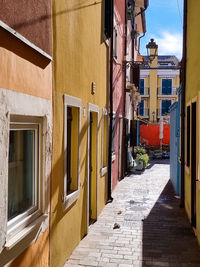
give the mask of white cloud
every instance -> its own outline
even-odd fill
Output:
[[[176,55],[180,60],[182,57],[182,34],[180,33],[170,33],[165,31],[161,33],[160,37],[155,37],[155,40],[158,45],[158,54],[161,55]]]

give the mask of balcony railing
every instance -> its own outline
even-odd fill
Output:
[[[145,95],[145,97],[149,96],[150,89],[147,87],[145,87],[144,90],[144,95],[141,89],[140,91],[140,95],[144,97]],[[142,93],[141,94],[141,92],[142,92]]]
[[[175,90],[176,88],[169,90],[163,90],[162,87],[158,87],[160,88],[157,88],[157,95],[162,96],[162,95],[166,96],[167,95],[172,96],[176,96],[177,94],[177,90]]]
[[[169,113],[169,108],[164,108],[162,109],[157,109],[157,117],[164,116],[168,115]]]
[[[147,109],[140,109],[142,110],[139,109],[138,115],[141,117],[149,117],[149,108],[145,108]]]

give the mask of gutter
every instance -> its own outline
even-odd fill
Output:
[[[109,114],[110,116],[109,135],[109,141],[108,160],[108,184],[107,191],[107,202],[105,203],[109,203],[113,201],[113,199],[111,195],[112,193],[112,134],[113,116],[113,32],[114,14],[114,0],[111,0],[112,9],[111,16],[112,16],[111,21],[111,26],[110,53],[110,110]]]
[[[184,16],[183,35],[183,50],[182,69],[181,82],[182,86],[181,103],[181,192],[180,207],[183,208],[185,207],[185,103],[186,79],[186,69],[187,49],[186,47],[187,43],[187,0],[184,0]]]

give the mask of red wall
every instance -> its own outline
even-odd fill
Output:
[[[124,56],[125,44],[125,37],[124,39],[125,33],[124,31],[125,27],[125,1],[117,0],[115,2],[115,10],[114,15],[116,24],[115,25],[115,26],[117,30],[117,59],[113,61],[113,111],[116,115],[116,124],[115,147],[115,160],[113,161],[112,168],[112,189],[114,189],[117,183],[118,179],[118,160],[121,160],[123,163],[122,159],[118,159],[118,152],[119,130],[119,115],[125,116],[124,115],[125,108],[124,105],[125,99],[124,101],[125,93],[124,86],[125,76],[124,72],[122,68]]]
[[[160,145],[159,132],[159,125],[140,125],[140,143],[143,144],[145,143],[147,145],[159,146]],[[163,138],[162,143],[165,144],[170,144],[170,125],[164,125],[163,134]]]

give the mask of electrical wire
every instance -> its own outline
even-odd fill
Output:
[[[179,0],[177,0],[177,5],[180,19],[181,24],[183,27],[183,20],[180,9]]]

